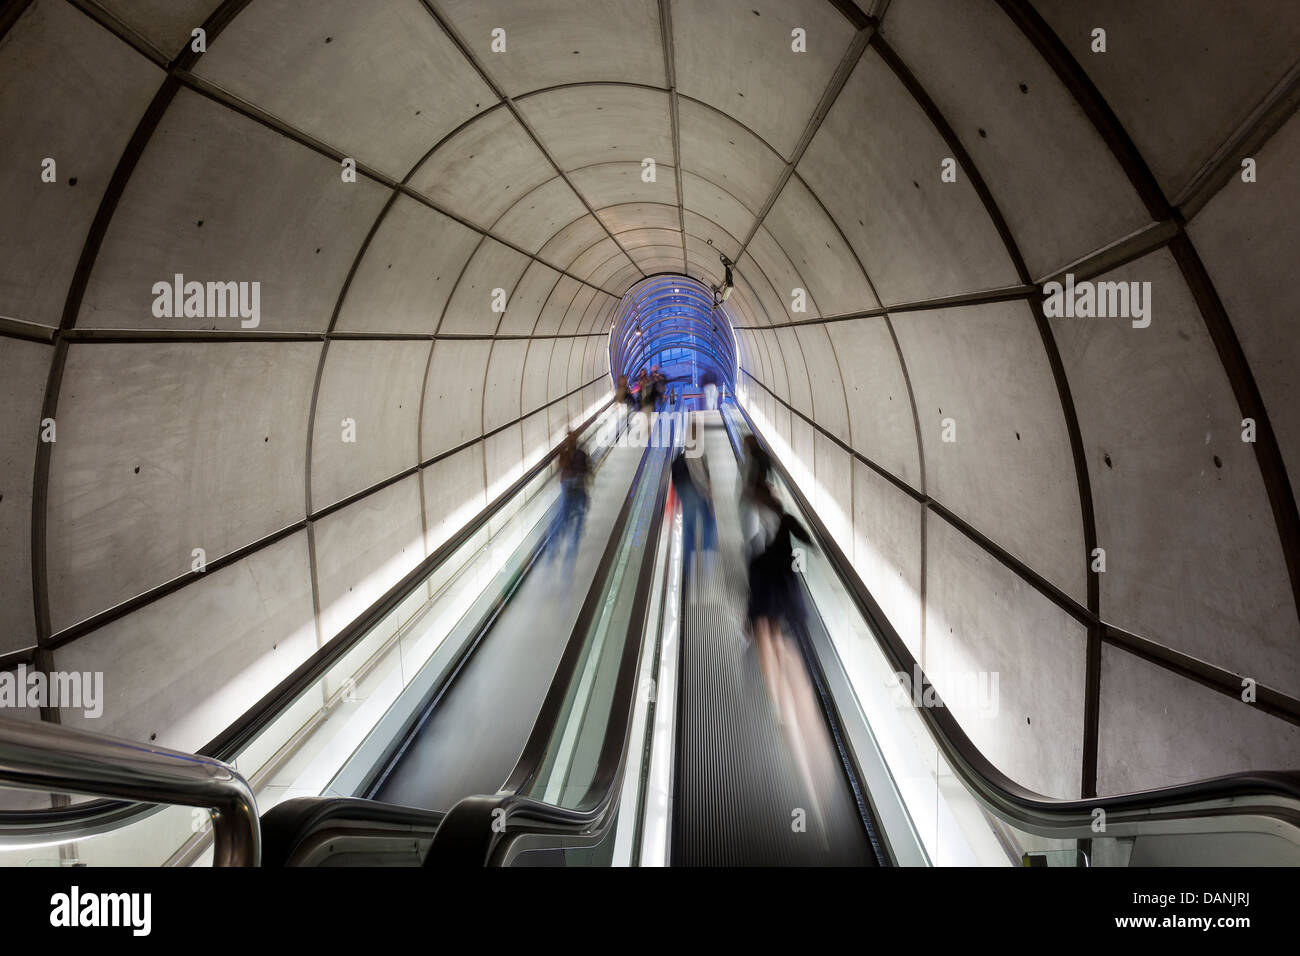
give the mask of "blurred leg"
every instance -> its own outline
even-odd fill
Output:
[[[808,705],[816,706],[811,699],[811,693],[802,659],[792,641],[778,627],[774,627],[774,640],[778,662],[786,737],[810,802],[810,809],[819,833],[825,840],[825,823],[820,801],[817,776],[814,772],[807,735],[815,725],[816,713],[810,711]]]
[[[773,640],[773,636],[769,619],[765,617],[759,617],[754,620],[755,639],[758,647],[760,669],[770,698],[779,718],[780,710],[779,663]]]
[[[698,518],[698,502],[694,494],[686,490],[681,496],[683,524],[683,566],[684,574],[689,577],[694,552],[696,544],[696,529]]]

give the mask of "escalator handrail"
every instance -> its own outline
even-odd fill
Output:
[[[483,528],[489,521],[535,478],[553,465],[561,449],[558,444],[494,499],[472,519],[395,584],[339,634],[305,660],[224,731],[198,751],[195,755],[229,762],[359,642],[385,616],[402,603],[433,571]],[[157,807],[116,800],[96,800],[64,806],[0,811],[0,831],[38,827],[50,832],[118,825],[157,812]],[[612,396],[575,430],[580,436],[597,424],[603,414],[616,406]]]
[[[522,790],[534,780],[560,720],[569,687],[575,675],[589,631],[604,600],[642,478],[657,443],[651,435],[597,569],[597,573],[572,630],[563,655],[522,754],[501,791],[491,795],[475,795],[461,800],[448,812],[425,861],[426,866],[484,866],[497,860],[504,843],[537,832],[599,833],[608,824],[621,777],[635,698],[635,675],[640,643],[631,637],[644,629],[658,546],[658,530],[663,519],[670,468],[666,460],[661,470],[642,562],[605,733],[592,782],[578,809],[561,807],[523,795]],[[667,442],[671,456],[676,434]]]
[[[1292,805],[1253,807],[1260,815],[1274,816],[1300,827],[1300,771],[1257,771],[1228,774],[1177,785],[1085,799],[1047,797],[1018,784],[989,761],[956,721],[904,642],[855,572],[846,556],[743,407],[738,402],[734,406],[744,417],[750,432],[768,454],[835,574],[873,632],[896,672],[919,675],[926,699],[935,701],[934,705],[916,708],[950,766],[993,812],[1010,822],[1039,830],[1070,831],[1090,835],[1096,809],[1104,810],[1110,823],[1139,818],[1161,809],[1240,798],[1281,798]],[[1214,812],[1199,808],[1196,816]]]
[[[374,825],[426,832],[430,839],[446,815],[440,811],[394,805],[362,798],[322,797],[294,797],[276,805],[261,817],[263,845],[262,862],[263,867],[286,867],[305,841],[324,827],[347,825]]]
[[[260,824],[251,787],[235,769],[222,761],[44,722],[30,722],[0,716],[0,779],[5,787],[113,798],[154,805],[177,805],[209,810],[213,819],[213,866],[257,866],[260,861]],[[66,835],[60,820],[51,827],[49,819],[33,814],[28,825],[11,830],[5,837],[53,842]]]

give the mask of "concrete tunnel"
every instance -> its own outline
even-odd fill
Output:
[[[1018,783],[1049,797],[1108,795],[1241,771],[1300,767],[1300,522],[1296,506],[1300,421],[1292,289],[1300,243],[1300,8],[1290,2],[995,0],[175,0],[11,0],[0,13],[0,396],[0,668],[104,673],[103,716],[48,709],[22,715],[183,750],[203,748],[609,399],[625,295],[657,276],[720,290],[734,391],[927,673],[997,672],[998,714],[954,713],[986,758]],[[260,284],[245,312],[189,307],[188,282]],[[1098,289],[1093,308],[1051,294],[1066,283]]]

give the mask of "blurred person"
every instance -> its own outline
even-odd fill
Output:
[[[662,387],[657,365],[651,369],[649,373],[645,373],[645,380],[641,392],[641,406],[643,411],[650,412],[656,411],[662,394]]]
[[[800,652],[790,634],[806,626],[807,611],[795,561],[795,541],[811,544],[809,532],[782,506],[767,481],[759,481],[749,491],[752,518],[746,541],[749,558],[747,618],[757,651],[759,667],[778,723],[782,728],[812,804],[812,813],[824,837],[825,826],[807,736],[819,719],[817,705]]]
[[[743,461],[738,479],[739,487],[738,499],[742,532],[745,541],[750,542],[757,530],[756,500],[761,488],[766,488],[770,482],[771,468],[771,459],[752,433],[747,433],[742,440]]]
[[[589,503],[588,485],[591,467],[589,457],[578,442],[575,432],[570,429],[561,445],[557,458],[561,488],[559,507],[548,532],[547,553],[548,562],[553,560],[564,548],[564,538],[569,538],[568,554],[563,563],[566,573],[571,577],[576,563],[576,556]]]
[[[704,373],[701,379],[703,386],[706,410],[716,410],[718,406],[718,390],[716,374],[710,369]]]
[[[676,453],[671,466],[671,477],[674,489],[681,501],[683,520],[683,573],[689,576],[693,555],[697,548],[697,528],[702,539],[699,546],[704,552],[714,552],[716,548],[716,518],[713,504],[711,483],[706,460],[702,454],[690,454],[683,448]]]

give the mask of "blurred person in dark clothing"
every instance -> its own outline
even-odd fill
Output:
[[[750,523],[745,530],[749,557],[747,618],[757,651],[759,667],[778,723],[782,728],[812,804],[811,809],[820,829],[824,832],[824,822],[807,735],[819,719],[814,693],[792,633],[805,629],[807,614],[799,573],[803,565],[796,561],[796,541],[810,545],[810,534],[799,521],[787,512],[766,481],[758,481],[749,490]]]
[[[683,526],[683,572],[689,576],[693,554],[697,547],[697,528],[702,538],[699,547],[706,552],[716,551],[716,518],[713,504],[711,483],[706,461],[701,454],[690,455],[683,449],[678,451],[671,464],[671,476],[674,488],[682,504]]]
[[[564,547],[564,539],[568,537],[570,543],[564,565],[566,573],[571,576],[576,563],[576,556],[589,502],[590,459],[579,443],[576,434],[570,429],[560,448],[557,458],[561,488],[559,506],[548,535],[547,551],[549,561],[554,559]]]

